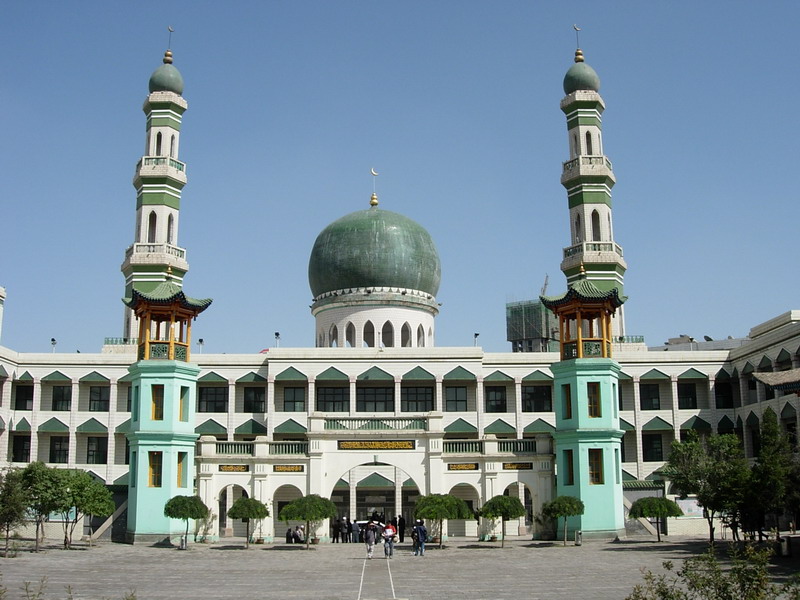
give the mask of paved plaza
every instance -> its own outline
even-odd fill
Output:
[[[449,542],[443,551],[430,545],[424,557],[414,557],[408,544],[399,545],[393,560],[385,560],[380,547],[372,560],[366,560],[363,544],[324,544],[306,551],[304,545],[252,545],[249,550],[228,543],[191,545],[189,551],[103,542],[99,546],[63,551],[52,545],[38,555],[24,551],[14,559],[0,559],[4,585],[9,591],[7,598],[25,598],[22,588],[25,581],[37,582],[44,576],[47,580],[46,599],[66,598],[66,585],[72,586],[75,599],[119,599],[134,589],[138,600],[189,598],[218,599],[408,600],[567,599],[623,599],[641,579],[641,567],[659,570],[663,560],[679,561],[704,550],[704,539],[673,537],[662,543],[636,539],[619,542],[586,541],[581,547],[510,539],[502,550],[498,544],[464,539]],[[778,566],[784,572],[794,565]]]

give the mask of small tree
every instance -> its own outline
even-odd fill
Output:
[[[675,502],[665,497],[645,497],[637,500],[632,504],[628,514],[630,518],[656,518],[657,540],[661,542],[661,524],[663,518],[682,516],[683,512]]]
[[[249,548],[250,532],[250,519],[262,519],[270,515],[268,508],[260,501],[254,498],[240,497],[234,503],[228,511],[227,516],[231,518],[245,520],[247,528],[247,533],[246,537],[245,548]]]
[[[547,518],[556,520],[563,517],[564,519],[564,544],[566,547],[568,517],[582,515],[584,512],[584,503],[578,498],[570,496],[559,496],[553,500],[544,504],[542,508],[542,514]]]
[[[435,522],[439,535],[439,548],[441,549],[443,545],[442,525],[444,519],[471,519],[475,516],[464,500],[449,494],[429,494],[418,498],[415,507],[415,517],[423,519],[427,519]]]
[[[755,491],[753,495],[757,503],[759,530],[763,529],[766,515],[773,515],[776,528],[778,528],[778,518],[785,508],[788,489],[792,458],[787,437],[781,429],[777,416],[771,408],[766,408],[762,416],[760,427],[760,447],[752,471],[752,483]]]
[[[502,534],[501,547],[504,547],[504,542],[506,535],[506,523],[508,520],[518,518],[526,514],[525,508],[518,497],[503,495],[497,495],[485,503],[480,512],[481,515],[491,519],[502,518]]]
[[[5,532],[5,543],[4,556],[7,557],[9,552],[9,541],[12,529],[24,523],[27,509],[29,503],[28,498],[22,483],[22,472],[18,469],[10,469],[4,475],[0,474],[0,529]]]
[[[88,472],[81,470],[68,470],[62,472],[62,485],[64,489],[64,493],[59,511],[63,515],[64,543],[65,550],[71,548],[74,531],[79,522],[83,521],[86,516],[110,516],[114,510],[113,496],[106,486],[92,477]]]
[[[40,541],[44,536],[44,522],[51,513],[60,511],[65,501],[66,492],[63,483],[63,470],[47,467],[44,463],[37,461],[30,464],[24,468],[21,475],[23,488],[25,489],[28,499],[28,509],[33,513],[36,525],[35,551],[39,553]]]
[[[166,502],[164,508],[164,514],[166,517],[184,520],[186,523],[184,538],[188,543],[188,536],[189,520],[203,519],[209,514],[209,509],[198,496],[177,495]]]
[[[311,494],[292,501],[282,508],[279,514],[279,519],[287,522],[291,520],[298,521],[305,521],[306,525],[306,547],[309,548],[309,543],[311,535],[311,523],[316,522],[335,517],[338,512],[336,505],[330,500],[322,497],[316,494]]]

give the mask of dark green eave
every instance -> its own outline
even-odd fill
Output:
[[[5,431],[6,429],[6,424],[2,417],[0,417],[0,431]]]
[[[662,372],[657,369],[652,369],[644,374],[640,376],[640,380],[670,380],[669,376]]]
[[[198,383],[228,383],[227,379],[212,371],[197,379]]]
[[[402,376],[402,381],[435,381],[435,376],[427,371],[421,367],[418,366],[413,369]]]
[[[523,429],[523,433],[546,433],[551,434],[555,432],[555,427],[547,422],[540,418],[534,421],[527,426]]]
[[[462,367],[458,366],[445,375],[444,374],[443,381],[476,381],[477,379],[475,375]]]
[[[195,428],[195,433],[202,435],[220,435],[227,434],[227,429],[222,425],[212,419],[209,419],[203,423]]]
[[[108,433],[108,428],[104,425],[94,418],[90,418],[76,428],[76,432],[81,433]]]
[[[26,418],[23,418],[17,422],[13,428],[13,431],[18,432],[31,432],[31,426]]]
[[[252,371],[236,380],[236,383],[264,383],[267,381],[266,378]]]
[[[522,378],[522,383],[531,382],[552,382],[554,377],[542,371],[537,369],[537,370],[529,374]]]
[[[791,405],[791,403],[787,402],[781,411],[780,415],[781,419],[790,419],[794,420],[796,417],[796,411]]]
[[[624,431],[635,431],[635,427],[624,419],[620,418],[619,420],[620,428]]]
[[[707,375],[693,368],[692,367],[678,376],[678,380],[689,379],[708,379]]]
[[[712,429],[711,424],[696,416],[692,416],[680,426],[681,431],[682,430],[711,431]]]
[[[276,382],[307,382],[308,380],[307,376],[299,371],[293,367],[289,367],[274,377]]]
[[[4,378],[2,379],[8,378],[8,374],[2,365],[0,365],[0,378]]]
[[[118,486],[127,486],[129,483],[129,472],[127,472],[121,476],[115,480],[114,479],[113,485]]]
[[[622,472],[622,478],[623,482],[631,481],[635,481],[638,480],[634,476],[623,469]]]
[[[315,377],[316,381],[349,381],[349,377],[345,374],[334,367],[330,367]]]
[[[462,418],[461,417],[444,428],[444,433],[464,434],[473,433],[477,433],[477,428],[473,425],[469,423]]]
[[[115,433],[128,433],[130,430],[131,419],[128,419],[118,425],[115,429]]]
[[[250,420],[235,428],[235,433],[240,434],[261,435],[265,434],[269,431],[266,426],[258,422],[251,418]]]
[[[618,376],[618,380],[621,381],[631,381],[632,377],[628,374],[621,371],[620,371]]]
[[[129,373],[118,379],[118,383],[125,383],[132,382],[134,378],[133,374]]]
[[[759,428],[760,424],[759,418],[755,413],[751,411],[744,422],[749,426],[753,428]]]
[[[723,416],[718,423],[717,428],[718,433],[731,433],[735,431],[735,425],[733,421],[727,416]]]
[[[96,371],[94,371],[80,378],[79,381],[81,383],[110,383],[110,379],[104,376]]]
[[[514,382],[514,378],[498,370],[497,370],[484,378],[484,382]]]
[[[209,298],[203,299],[197,299],[186,296],[180,286],[171,281],[166,281],[161,283],[151,291],[147,292],[141,292],[134,287],[131,291],[131,297],[127,298],[123,298],[123,302],[129,307],[133,309],[141,302],[166,305],[177,302],[182,308],[192,311],[198,314],[208,308],[213,300]]]
[[[57,433],[69,433],[69,427],[58,419],[54,417],[41,424],[38,428],[38,432]]]
[[[275,426],[274,433],[287,434],[307,433],[307,428],[299,423],[292,419],[289,419],[276,427]]]
[[[346,489],[349,490],[349,483],[343,479],[339,479],[335,485],[334,484],[334,489],[342,490]]]
[[[394,483],[385,477],[377,473],[373,473],[368,476],[357,483],[358,487],[373,488],[394,488]]]
[[[26,371],[16,379],[16,381],[23,382],[33,382],[33,378],[28,371]]]
[[[484,428],[484,434],[516,434],[516,429],[501,419],[497,419],[491,424]]]
[[[543,305],[554,312],[557,307],[577,301],[588,303],[595,303],[608,301],[614,308],[618,308],[627,300],[627,296],[620,296],[619,290],[615,287],[608,291],[601,290],[592,282],[585,277],[576,281],[568,288],[567,292],[559,296],[548,297],[540,296],[539,298]]]
[[[647,422],[642,428],[643,431],[655,431],[674,430],[673,426],[661,418],[659,417],[655,417]]]
[[[374,366],[357,376],[357,381],[394,381],[394,377],[376,366]]]
[[[41,378],[41,382],[59,383],[67,383],[71,382],[71,379],[59,371],[55,371]]]

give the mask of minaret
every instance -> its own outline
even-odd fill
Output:
[[[142,107],[146,117],[146,139],[144,155],[137,164],[133,182],[136,192],[136,225],[133,244],[127,248],[121,269],[125,277],[125,297],[132,297],[132,291],[149,292],[167,280],[167,272],[171,269],[171,281],[180,287],[189,266],[186,260],[186,251],[178,245],[179,219],[181,192],[186,182],[186,165],[179,160],[180,136],[182,116],[188,105],[182,94],[184,85],[180,72],[173,66],[172,52],[167,49],[162,64],[151,76],[149,82],[149,94]],[[123,338],[135,337],[138,328],[135,316],[129,307],[125,307]]]
[[[614,241],[611,195],[611,189],[615,183],[611,161],[604,155],[601,125],[601,118],[605,105],[599,93],[600,81],[595,71],[585,63],[581,49],[576,49],[575,63],[566,73],[563,85],[566,96],[561,100],[560,108],[566,114],[570,154],[570,159],[563,163],[561,183],[567,189],[571,239],[570,246],[564,248],[561,269],[570,285],[577,281],[582,264],[585,271],[585,278],[601,290],[606,291],[616,288],[620,296],[624,293],[624,276],[627,266],[624,260],[622,247]],[[624,313],[621,306],[612,320],[612,333],[615,338],[625,335]]]
[[[556,417],[556,429],[554,434],[557,474],[556,496],[574,496],[584,501],[584,514],[567,519],[569,531],[582,530],[585,537],[614,538],[625,534],[621,474],[621,439],[624,432],[620,429],[618,398],[620,365],[612,359],[612,317],[625,301],[614,287],[608,291],[601,290],[585,276],[583,269],[579,267],[579,279],[571,283],[566,293],[558,297],[540,297],[541,302],[556,314],[559,321],[561,360],[550,367],[554,377],[554,405]]]

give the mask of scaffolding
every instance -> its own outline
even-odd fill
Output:
[[[506,304],[507,341],[511,342],[513,352],[531,352],[558,351],[558,322],[552,312],[545,307],[537,300],[525,300]]]

